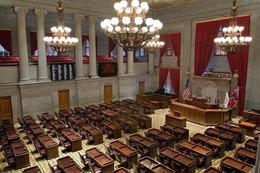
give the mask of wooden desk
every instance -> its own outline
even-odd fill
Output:
[[[196,144],[190,142],[186,140],[182,140],[176,145],[176,149],[181,152],[185,155],[188,154],[196,160],[196,164],[199,165],[198,160],[199,160],[196,155],[197,155],[202,158],[204,158],[202,163],[205,167],[206,168],[210,166],[212,161],[212,150],[208,148],[204,148]]]
[[[82,144],[81,139],[82,141],[81,135],[80,137],[77,133],[73,132],[69,129],[66,129],[62,131],[62,134],[67,138],[68,138],[71,143],[72,152],[74,152],[82,149]]]
[[[245,148],[249,149],[253,151],[257,151],[258,143],[259,142],[251,139],[250,139],[246,141],[245,144]]]
[[[127,126],[129,127],[129,131],[130,135],[132,133],[136,133],[137,131],[137,122],[134,120],[124,117],[118,117],[117,119],[121,125],[122,126]]]
[[[248,172],[254,167],[244,162],[233,159],[235,158],[228,157],[224,157],[226,158],[222,159],[220,166],[220,170],[227,172],[244,172],[242,173],[247,172]]]
[[[204,173],[221,173],[221,171],[213,167],[209,167],[208,169],[203,172]]]
[[[170,134],[168,134],[159,130],[155,129],[151,129],[147,131],[148,135],[155,138],[155,142],[156,140],[159,145],[159,148],[162,144],[159,142],[159,138],[165,141],[166,143],[166,147],[174,147],[174,136]]]
[[[104,115],[107,120],[110,120],[115,122],[116,118],[117,120],[118,114],[116,112],[110,111],[108,111],[104,110],[106,111],[101,111]]]
[[[171,163],[170,166],[174,171],[179,172],[181,171],[179,167],[180,164],[182,168],[186,168],[186,173],[195,173],[196,165],[196,161],[192,158],[188,157],[184,155],[179,152],[175,151],[172,149],[167,147],[167,148],[162,149],[159,156],[161,156],[166,157],[170,159],[170,164],[172,161],[172,165]]]
[[[104,126],[105,126],[110,129],[113,130],[114,134],[115,135],[113,135],[115,139],[118,138],[122,137],[121,131],[121,127],[112,122],[105,120],[100,123]]]
[[[220,131],[221,130],[210,128],[208,128],[204,133],[209,136],[213,137],[215,139],[219,139],[223,141],[225,141],[226,145],[226,148],[228,148],[232,150],[236,148],[236,137],[235,135]]]
[[[165,132],[169,133],[173,135],[175,140],[178,141],[180,141],[184,139],[188,140],[189,138],[189,130],[182,127],[179,127],[175,125],[171,124],[166,124],[160,128]]]
[[[90,113],[84,115],[87,120],[88,118],[90,122],[93,121],[95,125],[98,124],[99,124],[105,119],[101,116]]]
[[[29,127],[33,133],[34,137],[34,139],[38,139],[38,136],[43,135],[45,132],[39,124],[32,124],[30,125],[29,126]]]
[[[43,145],[47,152],[47,156],[46,156],[48,160],[51,159],[58,157],[59,157],[58,148],[58,143],[57,143],[50,137],[46,134],[47,135],[42,135],[38,137],[39,142]]]
[[[87,125],[85,125],[82,127],[84,131],[91,134],[94,138],[94,144],[97,144],[95,145],[103,143],[103,134],[102,130],[98,130],[96,127],[89,125],[85,124]]]
[[[138,144],[140,144],[146,147],[147,148],[148,148],[150,158],[151,157],[155,157],[155,156],[157,152],[157,146],[158,146],[156,142],[153,141],[138,134],[133,134],[135,135],[131,135],[129,139],[129,140],[134,142]],[[137,149],[137,146],[134,148]]]
[[[7,129],[6,128],[5,133],[7,137],[8,143],[10,144],[14,141],[20,140],[20,136],[18,132],[16,131],[18,130],[11,129]]]
[[[139,127],[147,129],[152,127],[152,118],[146,115],[142,114],[141,114],[137,113],[139,114],[134,114],[130,117],[133,119],[137,121]]]
[[[62,171],[62,172],[67,173],[82,173],[84,172],[77,164],[70,156],[65,156],[67,157],[59,158],[57,161],[57,163],[59,167]]]
[[[86,124],[85,121],[84,121],[80,118],[74,116],[70,116],[72,117],[69,117],[69,122],[70,120],[71,125],[74,125],[78,127],[78,129],[81,129],[84,124]]]
[[[184,116],[188,119],[187,120],[200,124],[205,125],[217,125],[217,124],[226,122],[231,121],[231,109],[201,109],[195,106],[181,103],[176,102],[173,100],[171,100],[170,107],[171,112],[173,112],[178,111],[182,113],[180,114]]]
[[[15,159],[15,165],[16,169],[19,169],[25,167],[30,166],[29,153],[27,148],[23,141],[16,141],[12,143],[11,146]]]
[[[130,171],[123,167],[121,167],[113,171],[113,173],[130,173]]]
[[[152,94],[144,93],[142,94],[137,94],[136,97],[136,101],[140,103],[145,102],[155,101],[164,102],[164,100],[170,104],[170,100],[173,99],[178,98],[178,96],[177,95],[169,94],[156,94],[150,93]]]
[[[111,173],[114,169],[114,162],[112,158],[108,157],[103,153],[96,148],[92,148],[87,150],[86,151],[86,155],[87,155],[95,161],[99,166],[100,168],[101,166],[101,172],[104,173]]]
[[[259,132],[257,132],[254,136],[254,140],[258,141],[259,139]]]
[[[228,132],[232,134],[236,135],[237,139],[237,142],[243,143],[245,140],[245,129],[238,127],[223,123],[221,123],[217,125],[216,128],[220,130]]]
[[[126,107],[126,108],[131,110],[131,114],[137,113],[142,114],[144,113],[144,110],[141,106],[137,105],[129,105],[124,107]]]
[[[114,141],[110,143],[110,147],[116,150],[126,156],[127,156],[127,168],[131,169],[132,167],[132,163],[137,164],[138,156],[138,152],[134,148],[130,147],[123,143],[119,141]]]
[[[256,157],[256,152],[255,152],[243,147],[241,147],[237,149],[235,153],[235,158],[250,164],[253,165],[255,165]]]
[[[61,117],[65,117],[63,118],[68,119],[71,115],[72,117],[72,114],[66,110],[60,110],[59,113],[61,116]]]
[[[207,136],[206,136],[203,134],[198,133],[194,135],[192,139],[191,137],[191,141],[195,143],[206,147],[211,149],[213,151],[213,155],[218,155],[220,158],[224,156],[225,154],[225,141],[219,140],[217,140],[211,137]]]
[[[151,104],[155,106],[154,107],[155,110],[160,109],[160,102],[158,101],[150,101]]]
[[[47,124],[48,123],[53,120],[55,120],[55,117],[49,113],[43,113],[42,116],[43,119],[46,120]]]
[[[175,171],[163,165],[157,161],[147,156],[145,157],[144,157],[140,159],[139,160],[138,165],[143,168],[145,168],[145,169],[149,171],[147,172],[160,173],[175,173]]]
[[[59,120],[54,120],[50,121],[50,123],[54,128],[57,132],[59,134],[61,134],[64,129],[66,129],[66,125],[62,122]]]
[[[256,128],[256,124],[253,124],[249,122],[245,122],[243,121],[239,123],[239,127],[246,129],[245,130],[245,134],[249,136],[253,137],[255,133],[254,132]]]
[[[28,168],[23,171],[23,173],[42,173],[39,167],[37,166],[33,166],[35,167]]]
[[[181,127],[186,127],[186,117],[181,116],[177,116],[174,114],[170,113],[165,115],[166,123],[172,124],[176,124],[174,125]]]
[[[243,118],[247,119],[248,122],[252,122],[257,125],[258,128],[260,125],[260,113],[253,111],[244,111],[243,114]]]
[[[23,119],[24,121],[27,125],[28,126],[31,124],[35,124],[36,122],[32,116],[30,115],[26,116],[24,116]]]
[[[4,130],[10,128],[14,128],[14,127],[13,123],[11,119],[8,119],[0,121],[1,124],[2,122],[2,126]]]

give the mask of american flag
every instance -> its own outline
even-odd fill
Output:
[[[183,100],[184,99],[185,100],[190,96],[190,92],[188,80],[187,81],[182,95]]]

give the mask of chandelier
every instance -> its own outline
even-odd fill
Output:
[[[71,29],[67,27],[64,26],[64,11],[63,7],[61,7],[62,2],[59,0],[58,5],[59,3],[59,7],[57,7],[57,15],[59,19],[57,26],[56,28],[55,26],[51,28],[52,36],[53,37],[44,37],[44,40],[47,46],[48,44],[54,52],[55,51],[59,53],[64,53],[69,51],[74,47],[76,46],[78,42],[78,38],[70,37],[70,35]]]
[[[237,26],[237,11],[238,7],[236,5],[236,0],[234,0],[233,3],[233,7],[231,7],[231,14],[230,21],[230,25],[228,28],[226,27],[223,28],[223,31],[224,37],[219,38],[215,38],[214,41],[216,44],[218,46],[224,51],[228,53],[233,54],[240,51],[252,41],[252,37],[243,37],[242,34],[244,27],[242,26]]]
[[[163,24],[158,20],[154,20],[151,18],[146,18],[146,14],[149,9],[148,2],[143,2],[141,3],[137,0],[121,0],[120,4],[118,2],[114,4],[115,11],[117,12],[117,17],[113,17],[112,19],[106,19],[101,22],[101,26],[105,34],[112,39],[115,44],[124,48],[128,51],[134,51],[140,48],[145,46],[151,39],[157,35],[162,28]]]
[[[160,35],[157,35],[151,39],[152,40],[148,42],[144,47],[149,53],[154,53],[163,47],[165,44],[164,42],[158,41],[160,37]]]

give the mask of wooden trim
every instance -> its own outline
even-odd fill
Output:
[[[10,30],[12,29],[4,28],[0,28],[0,30]]]
[[[160,34],[161,35],[165,35],[172,34],[183,33],[181,31],[171,32],[170,30],[169,32]]]
[[[232,18],[230,16],[228,17],[227,17],[222,16],[218,17],[214,19],[207,20],[195,22],[198,23],[203,23],[215,21],[224,20]],[[238,15],[237,18],[242,17],[250,16],[252,14],[246,14],[242,15]]]
[[[45,30],[45,33],[53,33],[51,31],[47,30]],[[30,30],[30,32],[38,32],[35,30]]]
[[[159,67],[159,69],[179,69],[181,68],[177,68],[167,67]]]

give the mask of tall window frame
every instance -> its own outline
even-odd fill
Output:
[[[0,55],[3,56],[9,56],[10,54],[0,43]]]
[[[87,38],[83,44],[83,56],[89,56],[89,41]]]
[[[227,53],[226,52],[221,50],[220,46],[219,46],[215,44],[213,54],[215,56],[227,56]],[[218,36],[217,37],[219,38],[224,36],[222,29],[222,27],[220,27],[218,32]]]

